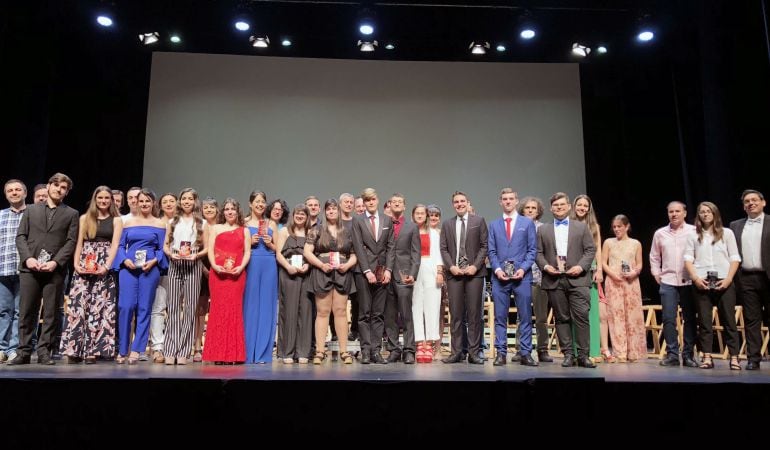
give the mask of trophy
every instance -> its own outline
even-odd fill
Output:
[[[137,267],[142,267],[145,265],[146,261],[147,254],[147,250],[136,250],[134,260],[134,265]]]
[[[292,255],[290,259],[290,265],[298,269],[301,269],[303,265],[303,256],[301,255]]]
[[[469,266],[469,262],[467,257],[465,256],[460,256],[458,259],[458,266],[459,268],[464,270],[465,269]]]
[[[621,272],[624,273],[630,273],[631,271],[630,264],[627,262],[629,261],[622,260],[621,263]]]
[[[558,271],[562,274],[566,272],[566,256],[557,256],[557,267]]]
[[[707,271],[706,282],[707,280],[708,285],[708,289],[716,289],[716,287],[718,280],[718,272],[716,271]]]
[[[506,277],[511,278],[513,277],[516,271],[516,267],[514,262],[512,261],[505,261],[502,268],[504,273]]]
[[[188,257],[192,255],[192,246],[190,241],[182,241],[180,244],[179,252],[179,256],[184,257]]]
[[[39,264],[44,264],[50,261],[52,257],[52,255],[44,249],[41,249],[41,250],[37,259]]]
[[[230,272],[234,270],[235,266],[235,257],[231,255],[227,255],[224,259],[223,263],[223,267],[226,271]]]
[[[83,263],[83,267],[86,272],[91,273],[95,273],[97,270],[97,260],[95,252],[90,252],[86,254]]]
[[[329,253],[328,251],[329,257],[329,263],[332,269],[336,269],[341,266],[340,261],[340,256],[339,252],[334,252],[330,251]]]
[[[405,280],[409,275],[410,274],[406,271],[401,269],[399,269],[399,273],[400,279],[399,284],[406,285],[404,284],[408,284]]]

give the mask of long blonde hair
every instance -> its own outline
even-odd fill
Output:
[[[108,186],[102,185],[96,188],[93,193],[89,205],[88,209],[85,215],[85,237],[90,240],[95,238],[97,233],[99,209],[96,204],[96,197],[101,192],[107,192],[110,196],[110,206],[108,210],[110,217],[115,217],[120,216],[112,197],[112,191]]]

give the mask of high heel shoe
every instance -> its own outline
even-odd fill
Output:
[[[425,342],[420,342],[418,343],[416,355],[416,361],[419,363],[423,363],[427,362],[426,359],[426,347]]]
[[[315,365],[319,365],[323,363],[327,356],[325,352],[316,352],[314,355],[313,360],[313,364]]]
[[[164,365],[174,365],[175,363],[175,358],[171,357],[165,357],[164,363],[166,364]]]
[[[615,357],[607,350],[606,350],[602,352],[601,353],[601,358],[604,362],[609,363],[616,363],[617,361]]]
[[[739,359],[738,356],[731,356],[730,360],[729,365],[730,370],[740,371],[742,369],[739,363]]]

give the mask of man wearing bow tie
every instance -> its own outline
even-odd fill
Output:
[[[353,244],[358,263],[358,269],[354,275],[359,305],[359,329],[361,348],[361,364],[368,364],[372,362],[380,364],[388,363],[380,354],[384,330],[384,315],[387,287],[391,280],[391,275],[394,262],[394,245],[392,221],[388,216],[379,213],[377,192],[372,188],[367,188],[361,194],[366,210],[363,214],[353,217]]]
[[[535,225],[529,218],[518,215],[516,208],[518,204],[517,193],[510,188],[503,188],[500,194],[500,203],[504,215],[490,223],[488,233],[488,251],[490,264],[494,274],[492,278],[492,295],[495,307],[495,341],[496,357],[493,364],[499,366],[506,365],[508,312],[510,304],[510,296],[514,295],[519,320],[518,341],[520,357],[520,364],[530,366],[539,365],[531,356],[532,325],[531,287],[532,269],[537,250]]]
[[[565,193],[557,192],[550,200],[554,221],[545,223],[538,229],[537,262],[543,273],[542,289],[546,291],[556,317],[556,330],[561,350],[564,354],[563,368],[574,366],[574,361],[571,324],[575,324],[575,337],[578,354],[577,364],[582,367],[596,368],[589,356],[590,341],[589,326],[590,293],[589,288],[591,283],[590,268],[596,252],[595,245],[590,231],[584,222],[568,220],[570,208],[570,199]]]
[[[469,202],[466,193],[458,191],[452,195],[452,201],[457,217],[446,219],[442,225],[440,240],[440,250],[445,267],[450,267],[447,282],[451,320],[451,342],[452,354],[441,361],[445,363],[457,363],[463,361],[463,318],[467,316],[468,324],[468,362],[472,364],[483,364],[484,360],[480,356],[480,348],[483,329],[481,314],[482,306],[482,291],[486,274],[485,260],[488,247],[488,233],[485,221],[482,217],[469,214],[468,208]]]
[[[763,311],[766,315],[770,308],[770,216],[764,213],[764,208],[766,204],[763,194],[755,190],[745,190],[741,195],[744,210],[747,214],[746,218],[734,221],[729,225],[736,238],[738,249],[743,262],[736,278],[743,305],[748,362],[746,370],[758,370],[760,366],[762,341],[761,330]]]

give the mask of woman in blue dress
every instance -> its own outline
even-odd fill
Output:
[[[247,270],[247,276],[244,297],[244,328],[246,344],[246,363],[271,363],[276,330],[278,299],[278,275],[273,236],[277,236],[277,225],[266,216],[267,205],[265,192],[255,191],[249,196],[250,217],[245,221],[251,235],[251,255]]]
[[[131,346],[128,364],[136,364],[140,354],[146,351],[149,331],[150,317],[153,302],[160,277],[160,269],[167,269],[167,261],[164,256],[163,249],[166,228],[162,221],[153,215],[155,196],[151,191],[144,189],[138,195],[138,213],[127,220],[124,226],[113,267],[119,271],[118,321],[119,349],[116,360],[117,364],[124,364]],[[136,327],[133,343],[131,343],[131,324],[136,314]]]

